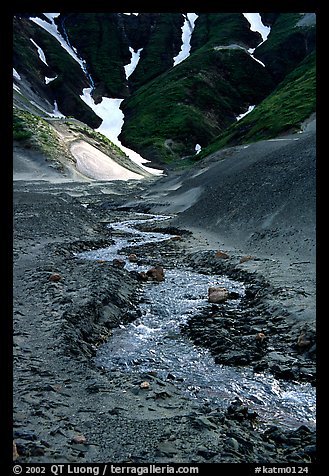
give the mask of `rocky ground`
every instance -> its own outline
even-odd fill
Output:
[[[161,463],[288,462],[313,462],[315,457],[315,432],[306,426],[289,432],[273,426],[264,431],[260,431],[253,411],[237,399],[225,410],[199,404],[183,395],[173,380],[163,380],[152,374],[124,374],[117,371],[108,373],[95,367],[92,360],[98,345],[109,337],[113,327],[136,318],[142,285],[135,274],[116,267],[111,263],[87,261],[76,258],[74,253],[87,249],[102,247],[111,243],[111,235],[105,224],[116,218],[119,204],[123,205],[119,189],[129,198],[140,194],[139,184],[114,186],[112,192],[103,184],[60,184],[16,182],[14,197],[14,438],[19,456],[16,462],[98,462],[136,463],[155,462]],[[218,361],[233,365],[247,364],[271,370],[283,378],[298,378],[314,382],[313,334],[309,328],[304,328],[312,342],[305,350],[297,347],[298,330],[291,330],[285,339],[275,342],[278,331],[286,326],[280,307],[271,310],[267,303],[269,292],[276,294],[257,274],[242,270],[237,257],[225,259],[214,256],[213,252],[192,250],[195,245],[193,236],[182,233],[182,239],[152,250],[147,250],[145,264],[152,263],[152,254],[165,265],[177,255],[185,262],[199,269],[222,269],[236,277],[241,276],[249,282],[245,315],[234,328],[229,345],[225,345],[225,325],[216,326],[218,337],[213,331],[215,323],[224,321],[219,305],[209,308],[210,313],[192,319],[186,331],[195,341],[211,347]],[[255,339],[256,330],[264,331],[267,340],[258,348]],[[242,352],[236,350],[246,334],[251,341]]]

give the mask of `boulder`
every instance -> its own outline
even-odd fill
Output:
[[[217,258],[224,259],[228,259],[229,257],[230,256],[226,253],[219,250],[215,252],[215,257]]]
[[[146,272],[146,275],[149,280],[157,281],[160,282],[164,280],[164,271],[162,267],[160,266],[156,266],[151,268]]]
[[[173,241],[178,241],[182,240],[182,237],[179,235],[175,235],[170,238],[172,242]]]
[[[53,273],[49,275],[48,280],[52,282],[57,282],[61,280],[62,278],[62,276],[58,273]]]
[[[210,287],[208,290],[208,302],[211,303],[219,303],[223,302],[228,299],[229,295],[229,293],[227,289],[222,287]]]

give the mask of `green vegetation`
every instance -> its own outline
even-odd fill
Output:
[[[21,141],[25,141],[31,138],[32,137],[32,133],[27,126],[23,118],[14,113],[13,118],[13,140]]]
[[[123,41],[122,32],[119,26],[116,14],[110,13],[73,13],[65,15],[58,26],[67,33],[73,46],[77,48],[80,54],[85,60],[88,66],[88,72],[92,77],[96,85],[102,83],[107,94],[111,97],[121,97],[126,94],[124,89],[124,85],[126,81],[124,68],[125,60],[128,60],[130,55],[127,44]]]
[[[152,29],[152,34],[141,52],[141,58],[135,70],[129,78],[129,84],[132,91],[136,91],[140,87],[158,76],[172,67],[173,63],[173,57],[179,53],[181,41],[181,28],[183,24],[183,19],[181,13],[158,13],[155,18],[155,23]]]
[[[151,159],[169,162],[185,155],[193,154],[196,142],[204,147],[235,120],[235,116],[242,112],[244,105],[259,103],[273,89],[273,83],[260,64],[255,61],[242,49],[228,49],[218,50],[203,48],[190,56],[189,60],[181,63],[147,84],[122,103],[125,120],[121,136],[123,141],[143,155]]]
[[[57,20],[64,36],[67,31],[72,46],[76,47],[95,83],[94,97],[100,100],[102,96],[126,97],[121,106],[126,118],[120,137],[123,143],[148,159],[159,163],[164,162],[175,166],[188,165],[223,147],[269,138],[298,129],[300,123],[315,111],[316,79],[315,50],[315,24],[297,25],[303,14],[297,13],[267,14],[272,25],[268,40],[255,49],[254,55],[266,64],[266,69],[252,58],[242,47],[256,47],[260,40],[259,34],[251,31],[248,22],[241,13],[200,13],[196,21],[191,43],[192,48],[189,58],[172,68],[173,57],[179,52],[183,17],[181,13],[162,13],[142,14],[136,17],[113,13],[69,13],[60,15]],[[53,103],[55,99],[61,112],[67,116],[73,116],[94,129],[100,126],[101,120],[80,98],[81,91],[90,84],[81,68],[50,34],[26,18],[14,18],[14,67],[33,85],[33,93]],[[13,138],[55,155],[57,141],[53,128],[39,118],[16,111],[13,122]],[[83,126],[79,132],[92,143],[124,161],[128,158],[121,150],[101,134]],[[143,49],[136,69],[127,82],[123,66],[130,61],[129,44]],[[44,50],[49,67],[41,61],[31,38]],[[255,109],[240,121],[236,122],[236,116],[246,111],[249,105],[256,105]],[[56,74],[57,78],[46,85],[45,76],[52,77]],[[201,144],[202,152],[195,156],[195,146]],[[25,107],[23,98],[19,98],[19,107]]]
[[[24,146],[40,151],[50,158],[56,158],[60,147],[59,139],[50,125],[43,119],[27,111],[20,110],[15,108],[13,111],[13,140],[24,141]]]
[[[301,13],[281,13],[276,19],[272,27],[269,35],[267,41],[260,45],[255,52],[255,56],[265,63],[267,67],[277,82],[281,81],[284,77],[294,69],[309,53],[315,49],[316,33],[315,25],[311,25],[307,27],[302,27],[296,26],[301,17]]]
[[[69,128],[70,130],[81,133],[83,136],[87,136],[95,141],[106,149],[108,149],[107,152],[111,152],[117,155],[127,159],[128,157],[120,148],[104,135],[86,126],[80,125],[76,123],[66,119],[65,123]]]
[[[56,99],[59,109],[66,115],[73,115],[87,124],[93,127],[98,127],[102,120],[81,100],[80,95],[84,87],[88,87],[88,83],[82,70],[78,63],[62,48],[57,40],[42,28],[29,20],[14,18],[14,28],[13,63],[16,68],[27,77],[37,93],[47,98],[50,103]],[[36,42],[46,54],[47,63],[51,66],[45,65],[39,58],[36,48],[30,40],[30,38],[34,38]],[[52,77],[56,74],[57,79],[45,85],[45,76]]]
[[[252,32],[249,28],[249,24],[245,17],[240,13],[201,13],[197,19],[195,25],[195,29],[191,41],[191,52],[193,52],[205,45],[209,47],[219,46],[233,44],[242,44],[246,46],[255,47],[261,40],[259,34]]]
[[[315,51],[303,60],[301,64],[281,82],[279,86],[250,113],[240,121],[231,126],[225,131],[217,137],[217,139],[199,154],[196,158],[199,160],[208,155],[222,148],[244,143],[248,143],[264,139],[269,139],[284,133],[299,130],[300,124],[312,114],[316,109],[316,58]]]

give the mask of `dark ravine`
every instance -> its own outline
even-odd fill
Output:
[[[111,329],[138,316],[137,305],[141,295],[141,283],[132,272],[117,268],[108,262],[93,262],[77,258],[76,253],[88,249],[105,247],[113,241],[107,224],[130,214],[128,201],[145,192],[141,183],[100,184],[32,182],[15,182],[14,209],[14,438],[19,456],[16,461],[24,463],[111,462],[124,463],[169,462],[190,463],[262,462],[273,463],[311,463],[315,461],[315,431],[304,425],[295,430],[285,430],[271,425],[265,432],[257,428],[257,418],[253,410],[237,399],[225,411],[209,405],[201,405],[182,394],[173,379],[162,379],[153,374],[137,373],[132,375],[115,371],[109,373],[95,367],[93,360],[97,347],[111,335]],[[165,267],[178,260],[196,269],[223,271],[247,282],[249,304],[261,315],[273,320],[266,322],[269,330],[277,325],[276,316],[284,314],[284,309],[272,300],[275,291],[258,273],[239,270],[240,256],[232,253],[229,260],[214,260],[213,250],[200,251],[200,242],[197,236],[182,233],[182,240],[171,240],[163,245],[145,247],[145,266],[160,261]],[[298,361],[307,361],[307,372],[296,366],[294,377],[313,382],[314,374],[312,355],[309,348],[309,356],[293,350]],[[194,340],[196,329],[206,345],[212,345],[208,314],[206,323],[202,315],[195,327],[192,317],[189,329]],[[265,370],[273,371],[273,361],[265,356],[257,360],[250,350],[251,365],[261,364]],[[286,344],[283,339],[274,350],[281,356]],[[285,371],[284,363],[280,362],[282,378],[292,378]],[[219,309],[211,309],[213,322]],[[141,388],[141,382],[149,382],[147,388]],[[292,332],[290,346],[296,337]],[[226,352],[234,354],[234,349],[228,348]],[[230,361],[234,365],[244,363]]]

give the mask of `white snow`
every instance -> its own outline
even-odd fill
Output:
[[[124,152],[128,155],[129,158],[147,171],[154,175],[160,175],[164,172],[161,170],[155,169],[144,166],[143,164],[149,162],[149,161],[145,159],[136,152],[122,145],[118,137],[121,131],[124,121],[124,115],[120,108],[121,103],[124,99],[116,98],[109,98],[103,97],[101,102],[96,105],[91,95],[91,88],[85,88],[82,95],[80,97],[86,104],[94,110],[94,111],[103,121],[99,128],[96,131],[101,133],[108,138]]]
[[[56,75],[55,77],[51,78],[45,77],[45,82],[46,84],[50,83],[50,82],[55,80],[58,76]]]
[[[161,175],[164,171],[143,166],[143,163],[150,162],[142,157],[136,152],[123,146],[117,137],[120,133],[123,125],[124,117],[123,113],[120,109],[120,105],[123,99],[112,99],[103,97],[101,102],[98,104],[95,103],[91,95],[92,88],[85,88],[82,92],[81,98],[103,121],[97,131],[103,134],[107,137],[115,144],[121,148],[128,156],[132,160],[153,175]],[[79,64],[86,75],[87,74],[85,61],[80,58],[74,50],[61,35],[58,30],[54,20],[60,13],[43,13],[51,22],[50,23],[37,17],[30,17],[30,19],[50,33],[61,45]],[[127,66],[127,70],[132,72],[139,58],[140,49],[132,57],[131,63]],[[54,109],[54,114],[57,114]],[[56,115],[55,117],[61,117]]]
[[[21,80],[21,76],[19,74],[16,70],[17,69],[13,68],[13,77],[18,80]]]
[[[261,34],[262,38],[262,42],[257,45],[258,46],[259,46],[266,41],[271,29],[271,28],[266,26],[263,24],[259,13],[243,13],[243,14],[250,24],[250,29],[253,31],[257,31]],[[259,63],[265,68],[265,64],[258,59],[253,56],[253,54],[255,50],[255,48],[251,48],[247,50],[249,51],[248,52],[253,59]]]
[[[32,100],[30,100],[30,103],[45,114],[46,114],[50,117],[57,118],[65,118],[65,117],[58,109],[57,103],[58,102],[54,101],[54,107],[52,112],[50,113],[39,104],[38,104]]]
[[[84,72],[86,68],[85,61],[81,60],[78,56],[76,52],[68,45],[66,41],[61,35],[58,30],[57,26],[54,21],[54,18],[60,14],[58,13],[45,13],[43,14],[50,19],[52,23],[50,24],[46,21],[38,17],[30,17],[29,19],[50,33],[60,44],[71,56],[75,61],[77,61],[80,66]]]
[[[45,55],[41,47],[31,38],[30,39],[30,40],[34,45],[37,49],[39,57],[40,58],[42,62],[48,66]]]
[[[249,106],[247,111],[244,113],[243,113],[236,117],[237,122],[238,121],[240,120],[252,111],[255,107],[255,105],[250,105],[252,106]]]
[[[182,29],[182,45],[181,50],[177,56],[173,58],[174,62],[173,67],[180,63],[189,56],[191,47],[190,42],[191,37],[194,29],[194,25],[198,15],[194,13],[187,13],[185,19]]]
[[[97,180],[120,180],[141,179],[142,176],[127,169],[116,162],[108,156],[90,144],[84,141],[76,141],[71,146],[71,151],[77,161],[77,167],[78,171],[91,178]]]
[[[252,53],[253,53],[254,49],[249,49],[248,52],[249,52],[251,57],[260,64],[264,67],[265,67],[265,64],[257,58],[255,57],[254,57]]]
[[[48,115],[52,116],[50,117],[65,118],[65,116],[60,112],[58,108],[57,102],[55,99],[54,104],[54,106],[53,113]]]
[[[126,79],[128,79],[135,69],[138,63],[140,58],[140,54],[143,48],[138,49],[136,53],[132,47],[129,47],[129,51],[130,51],[132,55],[130,63],[124,67],[126,75]]]
[[[201,145],[197,143],[195,146],[196,155],[201,152]]]
[[[266,40],[271,29],[263,24],[259,13],[243,13],[243,14],[250,24],[251,25],[250,29],[253,31],[257,31],[261,34],[263,42],[266,41]]]

